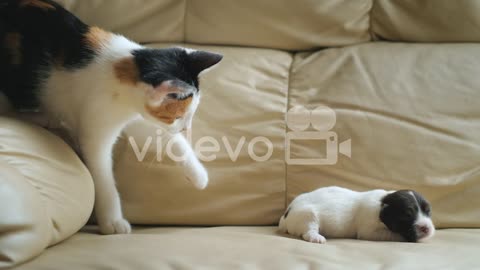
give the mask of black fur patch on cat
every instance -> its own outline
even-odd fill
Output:
[[[382,208],[380,212],[380,220],[392,231],[398,233],[410,242],[415,242],[419,240],[414,225],[417,220],[419,213],[422,213],[426,216],[430,217],[430,206],[427,200],[418,193],[411,190],[401,190],[392,193],[384,197],[381,202],[382,204]]]
[[[134,58],[140,74],[140,80],[155,87],[166,81],[170,80],[178,84],[186,83],[195,87],[198,92],[199,87],[198,74],[202,71],[216,64],[221,61],[222,56],[218,54],[201,51],[197,51],[189,53],[183,49],[179,48],[167,48],[165,49],[142,49],[133,51]]]
[[[29,110],[37,108],[39,104],[37,92],[39,86],[48,76],[49,72],[53,65],[69,70],[73,70],[85,67],[92,61],[96,54],[95,50],[88,43],[85,37],[90,28],[76,17],[56,3],[49,0],[0,0],[0,91],[4,93],[16,109],[23,110]]]

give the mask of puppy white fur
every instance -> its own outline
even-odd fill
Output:
[[[415,242],[429,238],[434,235],[435,229],[430,216],[430,205],[421,195],[414,191],[407,190],[395,191],[375,190],[364,192],[358,192],[338,187],[327,187],[318,189],[312,192],[303,194],[294,199],[280,220],[279,227],[282,232],[301,237],[307,241],[315,243],[326,243],[326,238],[352,238],[379,241],[406,241]]]

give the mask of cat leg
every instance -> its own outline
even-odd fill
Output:
[[[83,156],[87,165],[93,177],[95,189],[95,211],[96,219],[102,234],[125,234],[131,232],[131,227],[128,221],[124,218],[122,213],[120,197],[115,185],[112,164],[112,149],[119,133],[121,129],[116,130],[113,134],[112,129],[103,127],[97,129],[89,128],[89,133],[79,137]]]
[[[209,179],[207,170],[205,168],[198,159],[195,153],[190,144],[184,136],[184,135],[180,134],[175,134],[170,138],[172,145],[171,144],[172,153],[174,157],[176,163],[182,167],[186,178],[198,189],[205,189],[208,184]]]

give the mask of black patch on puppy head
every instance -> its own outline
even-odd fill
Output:
[[[288,218],[287,217],[289,213],[291,208],[289,206],[284,214],[284,218]]]
[[[418,193],[411,190],[400,190],[387,195],[381,200],[382,208],[380,212],[380,219],[392,232],[399,233],[406,241],[413,242],[418,242],[418,237],[414,225],[420,212],[423,212],[426,216],[430,216],[430,204]]]
[[[155,87],[166,81],[170,80],[179,85],[186,84],[194,87],[199,91],[199,85],[198,76],[200,72],[218,63],[222,59],[221,55],[209,52],[197,51],[190,53],[181,48],[168,48],[164,49],[140,49],[132,52],[140,74],[140,80]]]

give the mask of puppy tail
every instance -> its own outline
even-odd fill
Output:
[[[288,214],[290,210],[290,208],[288,208],[285,213],[280,219],[279,223],[279,227],[280,231],[286,233],[287,231],[286,222],[285,220],[288,215]]]
[[[287,232],[286,228],[285,219],[283,215],[280,219],[279,224],[279,230],[284,233]]]

